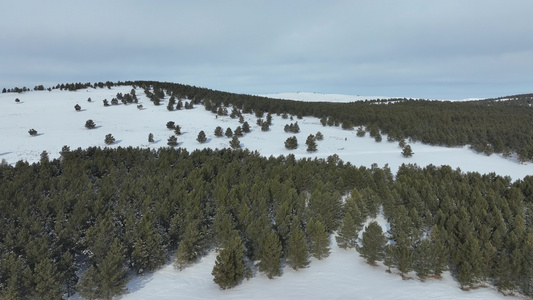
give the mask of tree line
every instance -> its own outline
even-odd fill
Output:
[[[0,165],[0,295],[7,299],[57,299],[75,292],[88,299],[109,298],[123,293],[132,272],[140,274],[158,269],[170,259],[177,269],[187,268],[213,248],[219,253],[213,270],[213,279],[222,289],[231,288],[258,271],[271,278],[282,275],[283,263],[296,270],[307,267],[311,256],[322,259],[329,255],[330,235],[336,232],[335,241],[343,248],[355,248],[370,263],[381,262],[405,276],[414,270],[419,278],[436,277],[448,269],[465,289],[489,282],[503,291],[516,291],[532,296],[533,270],[533,229],[531,221],[533,194],[533,176],[513,182],[508,178],[492,174],[464,173],[446,166],[421,168],[409,165],[402,166],[395,175],[386,167],[355,167],[334,155],[324,159],[296,159],[293,155],[266,158],[247,150],[207,149],[190,152],[181,148],[161,148],[157,150],[119,147],[115,149],[93,147],[73,150],[63,147],[60,158],[51,160],[44,152],[40,162],[32,164],[20,161],[14,166]],[[386,232],[374,222],[364,227],[365,220],[384,214],[391,228]]]

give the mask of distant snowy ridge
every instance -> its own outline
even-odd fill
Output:
[[[295,92],[291,93],[278,93],[257,95],[269,98],[289,100],[293,100],[311,102],[321,102],[344,103],[356,102],[360,101],[371,100],[376,100],[401,99],[405,98],[410,99],[419,99],[421,98],[400,97],[378,96],[364,96],[356,95],[334,94],[327,94],[311,92]],[[468,98],[464,99],[437,99],[443,101],[476,101],[483,100],[486,98]]]
[[[397,97],[365,96],[354,95],[334,94],[328,94],[308,92],[297,92],[295,93],[280,93],[257,95],[263,97],[279,99],[292,100],[312,102],[326,102],[345,103],[361,101],[369,100],[386,99],[392,99]]]

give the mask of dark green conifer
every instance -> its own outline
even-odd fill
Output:
[[[241,147],[240,144],[240,142],[237,136],[235,135],[230,142],[230,147],[234,149],[237,149]]]
[[[125,287],[128,281],[127,276],[127,269],[125,265],[125,260],[124,249],[117,237],[114,241],[105,257],[101,263],[91,265],[82,275],[78,284],[77,289],[78,293],[83,297],[89,299],[111,299],[115,296],[124,294],[127,290]]]
[[[306,141],[306,145],[308,146],[307,151],[309,152],[313,152],[317,150],[317,145],[315,141],[315,136],[311,134],[312,135],[309,135]]]
[[[214,135],[217,137],[222,137],[223,135],[223,131],[222,127],[218,126],[217,126],[214,132]]]
[[[59,273],[56,266],[48,259],[44,259],[35,265],[34,274],[35,292],[35,296],[40,299],[47,300],[51,300],[60,299],[63,293],[61,289],[61,283]]]
[[[335,238],[338,246],[343,249],[351,248],[355,248],[357,242],[358,234],[358,226],[355,221],[352,213],[346,213],[342,221],[339,229]]]
[[[285,256],[287,264],[296,270],[307,267],[309,263],[308,259],[309,255],[309,249],[308,251],[307,241],[303,232],[300,226],[300,222],[298,218],[294,218],[291,227],[291,229],[287,243],[287,250]]]
[[[265,273],[270,280],[275,276],[281,276],[281,262],[282,248],[281,243],[277,234],[272,230],[267,236],[263,244],[261,252],[261,259],[258,265],[260,271]]]
[[[237,286],[244,277],[245,270],[244,253],[244,246],[241,238],[237,235],[235,235],[227,247],[221,250],[217,256],[214,268],[213,268],[212,272],[214,282],[218,284],[221,289],[225,290]]]
[[[207,139],[205,132],[203,130],[201,131],[200,131],[198,135],[197,140],[200,143],[204,143],[208,140]]]
[[[250,127],[248,123],[249,122],[244,122],[242,126],[242,129],[244,133],[249,133],[250,131]]]
[[[330,251],[329,247],[330,241],[329,235],[326,230],[324,225],[319,219],[315,220],[311,218],[308,223],[307,230],[306,230],[309,240],[309,244],[310,254],[319,260],[328,256]]]
[[[381,227],[377,222],[373,221],[366,226],[361,239],[361,246],[356,247],[361,257],[365,258],[367,262],[372,265],[375,265],[375,263],[383,258],[383,253],[386,240]]]
[[[175,268],[181,270],[193,263],[202,255],[205,236],[205,234],[202,230],[200,220],[196,219],[188,223],[175,255],[176,256],[176,260],[174,264]]]

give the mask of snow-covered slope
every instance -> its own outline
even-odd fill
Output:
[[[110,89],[90,89],[73,92],[56,90],[27,92],[22,94],[6,93],[0,94],[0,137],[2,141],[0,145],[0,158],[13,165],[17,160],[38,161],[41,153],[46,150],[52,158],[58,157],[62,146],[67,145],[72,148],[94,146],[105,147],[104,136],[110,133],[118,140],[112,147],[166,147],[168,137],[174,133],[165,127],[167,121],[173,121],[182,127],[182,135],[178,136],[179,146],[192,150],[206,147],[215,148],[229,147],[229,138],[215,138],[214,133],[215,126],[221,126],[224,130],[229,126],[232,130],[241,125],[238,120],[227,117],[217,117],[199,105],[191,110],[167,111],[165,101],[159,106],[155,106],[146,98],[141,89],[136,90],[140,102],[145,107],[140,111],[134,104],[103,107],[102,99],[110,100],[119,92],[128,94],[132,87],[123,86]],[[394,174],[402,163],[415,163],[421,166],[430,164],[439,165],[448,165],[465,171],[492,172],[518,179],[533,173],[531,164],[518,164],[516,160],[503,158],[498,155],[487,156],[475,153],[467,147],[453,148],[431,146],[418,143],[411,144],[415,155],[410,158],[404,158],[397,143],[387,142],[385,137],[381,143],[376,143],[371,137],[358,138],[355,131],[343,130],[339,127],[323,127],[317,118],[308,117],[298,120],[283,119],[279,116],[273,116],[273,124],[268,132],[262,132],[256,124],[257,117],[248,113],[245,117],[253,131],[240,139],[242,147],[257,151],[266,156],[272,155],[277,156],[292,153],[297,157],[316,157],[323,158],[336,153],[340,158],[357,166],[362,165],[369,167],[374,163],[381,167],[388,164]],[[298,149],[291,151],[284,148],[284,140],[294,135],[283,131],[284,125],[298,121],[301,132],[295,135],[299,143]],[[324,141],[318,141],[318,151],[314,153],[307,153],[305,141],[309,134],[315,134],[319,131],[323,133]],[[209,140],[204,144],[199,144],[196,140],[198,134],[203,129]],[[97,124],[95,129],[89,130],[84,127],[85,123],[90,118]],[[32,137],[27,132],[32,128],[36,129],[40,135]],[[148,143],[148,133],[153,133],[156,142],[152,144]],[[74,108],[76,104],[81,105],[82,111],[76,112]],[[15,98],[19,98],[22,102],[16,103]],[[88,97],[92,99],[91,103],[87,102]]]
[[[19,160],[38,161],[43,150],[47,151],[52,158],[57,157],[65,144],[72,148],[94,146],[105,147],[104,136],[110,133],[116,138],[116,143],[109,147],[166,147],[168,137],[174,133],[164,126],[170,120],[181,126],[183,134],[178,137],[179,146],[192,150],[206,147],[215,148],[229,147],[229,138],[216,138],[213,133],[216,126],[234,129],[239,125],[238,120],[227,117],[217,117],[198,105],[193,110],[167,111],[165,102],[155,107],[138,88],[137,94],[144,109],[140,110],[134,105],[103,106],[102,99],[111,100],[118,92],[128,93],[132,87],[115,87],[111,89],[90,89],[73,92],[55,90],[19,94],[7,93],[0,95],[0,158],[13,165]],[[447,273],[442,280],[431,279],[425,282],[414,280],[403,280],[396,274],[386,274],[384,267],[369,267],[354,250],[345,251],[337,248],[332,242],[332,253],[327,259],[320,261],[313,260],[309,268],[297,272],[285,267],[283,277],[270,280],[260,274],[232,290],[221,291],[212,280],[211,272],[216,254],[211,252],[197,264],[181,272],[174,270],[170,264],[152,274],[133,278],[128,285],[129,293],[121,299],[290,299],[298,297],[304,299],[501,299],[505,298],[492,289],[486,288],[465,292],[459,289],[457,284]],[[273,116],[273,124],[268,132],[261,132],[254,115],[244,115],[253,131],[240,139],[242,147],[258,151],[265,156],[294,154],[297,158],[308,157],[324,158],[337,153],[340,158],[357,166],[362,165],[370,167],[375,162],[381,167],[388,164],[394,174],[401,163],[415,163],[421,166],[446,164],[464,171],[493,172],[511,177],[516,180],[533,174],[532,164],[519,164],[515,160],[503,158],[497,155],[487,156],[474,153],[466,147],[457,148],[435,147],[417,143],[411,144],[415,155],[410,158],[404,158],[397,144],[385,141],[377,143],[370,137],[358,138],[354,131],[343,130],[338,127],[322,127],[318,119],[309,117],[291,120]],[[284,141],[295,134],[284,133],[284,125],[297,121],[301,130],[296,136],[299,143],[299,149],[289,151],[284,148]],[[318,142],[318,152],[307,153],[305,143],[307,135],[323,132],[324,140]],[[195,141],[200,130],[206,131],[208,140],[204,145]],[[89,131],[84,126],[87,119],[93,119],[98,127]],[[27,131],[33,127],[40,134],[32,138]],[[155,143],[148,143],[148,133],[154,133]],[[80,104],[83,111],[75,112],[74,104]],[[19,98],[22,103],[15,103],[15,98]],[[331,96],[328,101],[341,97]],[[93,102],[86,102],[90,96]]]

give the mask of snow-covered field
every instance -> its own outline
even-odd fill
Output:
[[[174,133],[166,128],[166,123],[171,120],[182,127],[182,135],[178,136],[179,146],[192,150],[206,147],[215,148],[229,147],[230,138],[216,138],[213,133],[216,126],[234,129],[242,124],[229,117],[217,117],[200,105],[191,110],[168,111],[165,102],[155,107],[145,96],[140,88],[136,92],[145,109],[139,110],[134,104],[103,107],[102,99],[111,100],[118,92],[129,93],[132,87],[115,87],[111,89],[90,89],[73,92],[55,90],[27,92],[22,94],[8,93],[0,94],[0,159],[14,165],[19,160],[38,161],[42,152],[46,150],[51,158],[58,157],[62,147],[67,144],[71,148],[94,146],[105,147],[104,136],[111,133],[117,141],[109,147],[167,147],[167,138]],[[270,280],[260,274],[231,290],[221,291],[213,281],[211,273],[216,254],[211,252],[197,264],[181,272],[175,271],[170,263],[155,273],[133,278],[128,285],[129,293],[120,299],[290,299],[298,297],[307,299],[508,299],[491,288],[483,288],[466,292],[459,289],[458,285],[448,273],[440,280],[431,279],[424,282],[416,280],[403,280],[399,275],[386,273],[383,267],[369,267],[358,255],[356,251],[338,249],[333,241],[331,256],[321,261],[313,260],[309,268],[297,272],[285,267],[283,277]],[[318,119],[309,117],[291,120],[273,115],[273,124],[268,132],[262,132],[256,124],[256,116],[249,114],[245,116],[253,131],[240,139],[242,147],[258,151],[265,156],[294,154],[297,158],[308,157],[324,158],[335,153],[343,160],[357,166],[363,165],[369,167],[374,163],[381,167],[388,164],[394,174],[402,163],[445,165],[460,169],[465,172],[472,171],[510,176],[514,181],[533,174],[532,163],[520,164],[514,159],[507,159],[497,155],[476,154],[467,147],[451,148],[430,146],[412,142],[414,157],[404,158],[397,143],[386,142],[386,136],[379,144],[369,137],[359,138],[354,131],[343,130],[339,127],[322,127]],[[292,152],[284,148],[284,141],[295,134],[283,132],[284,125],[298,121],[301,131],[296,135],[300,147]],[[308,135],[320,131],[324,136],[324,140],[318,142],[318,152],[307,153],[305,142]],[[285,98],[313,101],[313,93],[298,93],[300,98],[292,94],[276,94],[275,98]],[[359,96],[321,95],[331,102],[350,102]],[[195,138],[202,129],[209,137],[205,144],[198,143]],[[84,126],[87,119],[92,119],[97,127],[89,131]],[[148,133],[153,133],[156,143],[148,143]],[[33,137],[28,134],[32,127],[40,133]],[[83,110],[77,113],[74,108],[77,103]],[[379,220],[382,225],[386,227],[385,220]],[[15,103],[15,98],[20,98],[20,103]],[[360,97],[366,99],[381,97]],[[90,96],[92,103],[86,102]]]

